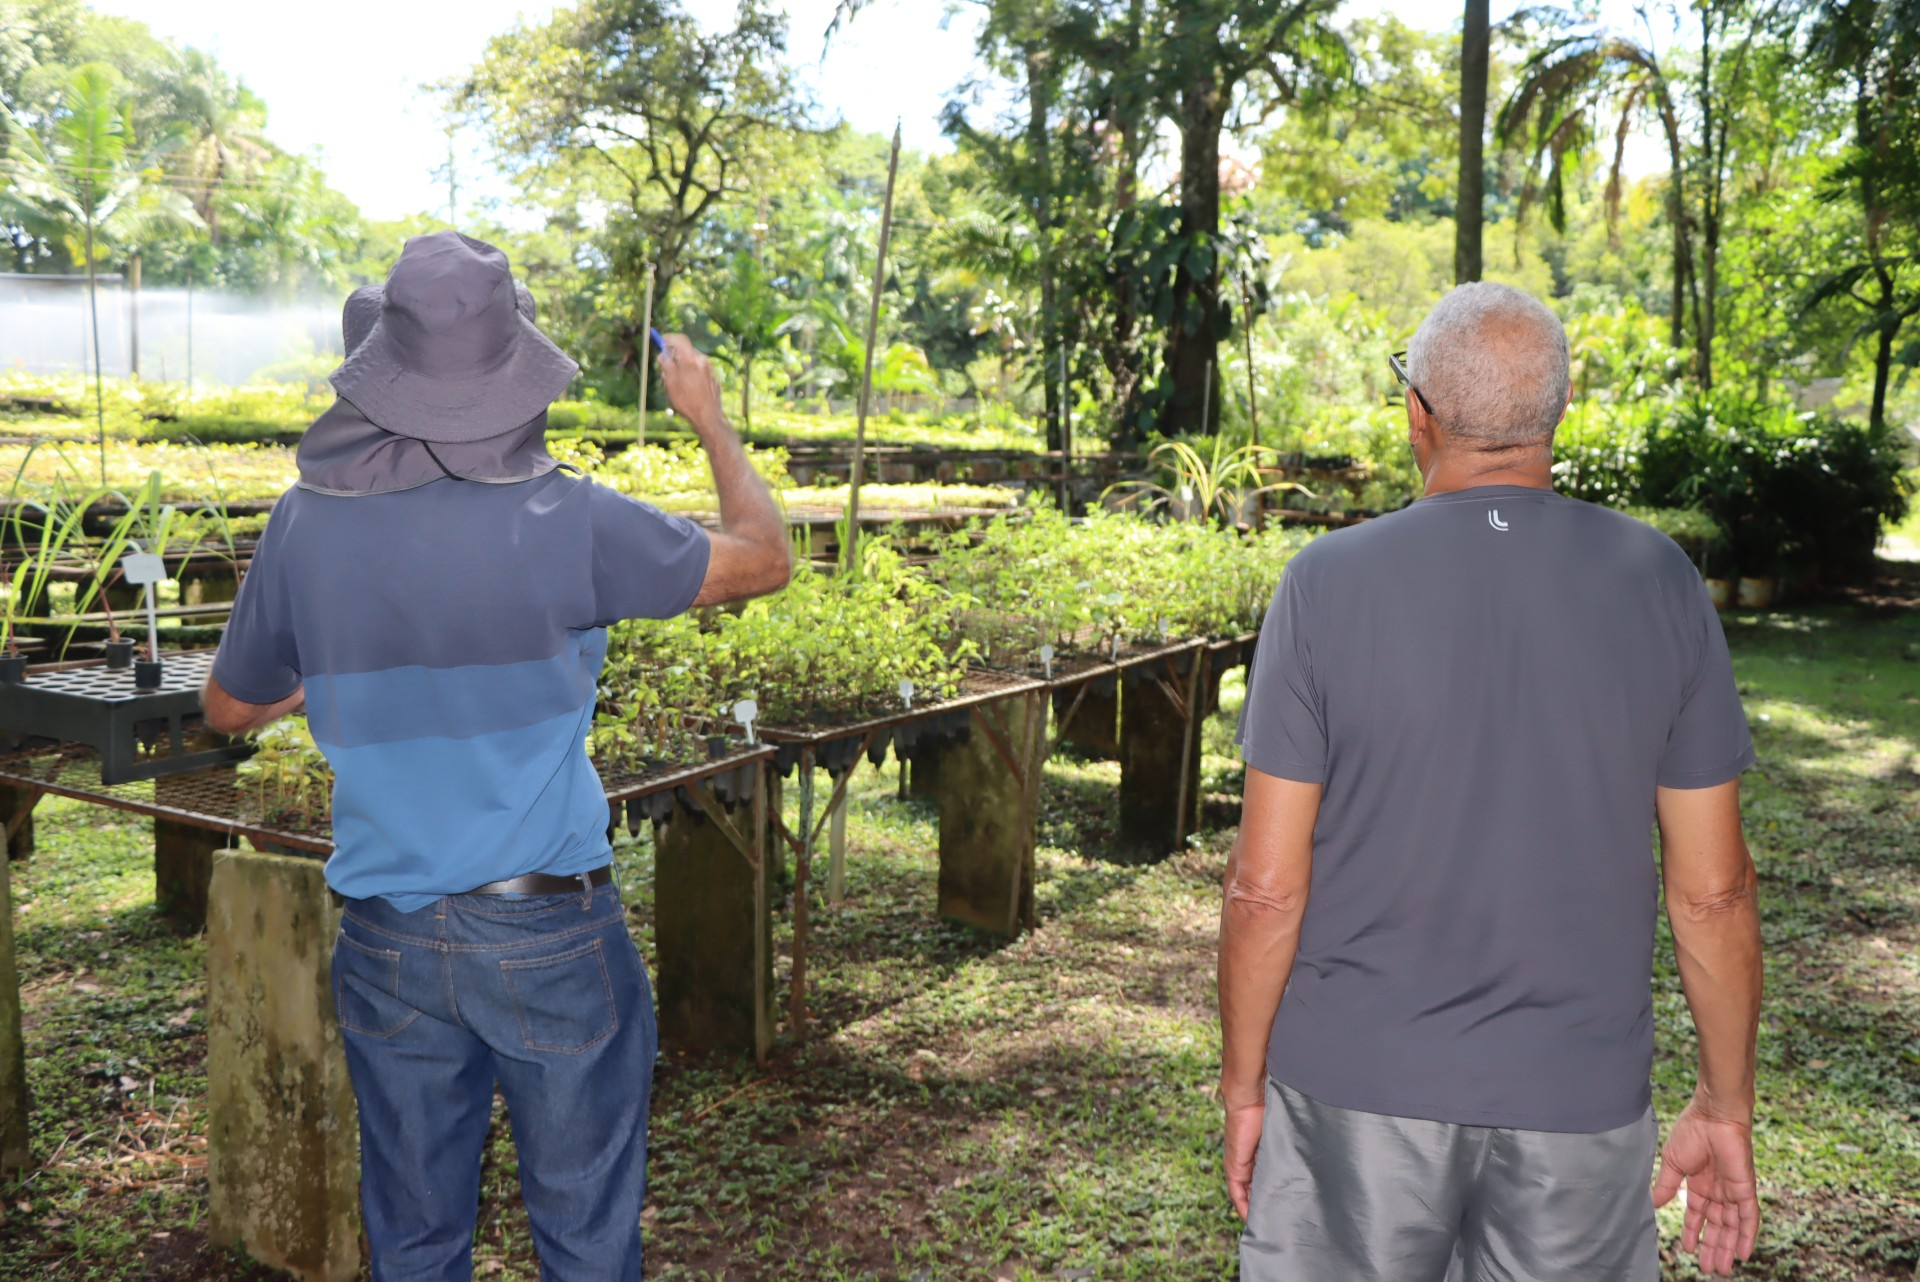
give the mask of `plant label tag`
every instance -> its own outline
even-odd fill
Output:
[[[1163,645],[1167,640],[1169,629],[1167,621],[1163,619],[1158,621],[1158,628],[1160,640]]]
[[[1054,647],[1050,644],[1043,644],[1038,651],[1042,662],[1046,678],[1050,681],[1052,663],[1055,653]]]
[[[1111,638],[1110,654],[1111,660],[1117,662],[1120,640],[1118,633]]]
[[[915,691],[915,684],[910,680],[902,680],[899,686],[899,692],[905,707],[910,709]]]
[[[167,577],[163,558],[158,554],[143,551],[128,553],[122,560],[122,574],[127,583],[137,586],[144,586],[164,581]]]
[[[757,741],[754,729],[754,725],[758,712],[757,702],[750,698],[741,700],[733,706],[732,715],[744,728],[746,738],[749,745],[755,745]]]

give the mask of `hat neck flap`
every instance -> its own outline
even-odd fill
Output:
[[[490,484],[510,484],[538,478],[562,466],[548,454],[545,444],[546,413],[512,431],[480,441],[433,444],[389,431],[372,421],[345,398],[339,398],[304,433],[296,452],[300,488],[327,495],[354,497],[401,492],[444,480]]]

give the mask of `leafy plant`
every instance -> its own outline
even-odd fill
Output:
[[[1236,522],[1246,499],[1280,490],[1311,493],[1305,486],[1292,482],[1262,484],[1261,463],[1274,457],[1273,449],[1249,444],[1232,448],[1224,436],[1215,434],[1207,445],[1206,455],[1186,440],[1167,440],[1152,447],[1148,461],[1162,469],[1162,479],[1121,481],[1105,490],[1102,497],[1117,496],[1124,505],[1146,511],[1163,510],[1177,516],[1195,519],[1216,519],[1229,524]]]
[[[650,709],[671,705],[721,719],[738,699],[754,698],[766,723],[833,723],[900,707],[900,682],[913,681],[917,700],[952,697],[976,648],[958,634],[957,620],[966,598],[913,569],[886,538],[871,538],[863,541],[861,575],[824,574],[802,559],[784,592],[748,603],[736,612],[718,612],[699,626],[684,618],[668,622],[636,621],[615,628],[611,648],[621,656],[613,666],[624,685],[602,695],[605,703],[644,718]],[[647,742],[649,727],[636,719],[635,740]]]
[[[278,719],[252,735],[256,753],[235,768],[248,803],[264,822],[312,828],[330,812],[333,779],[331,766],[313,740],[306,717],[294,715]]]

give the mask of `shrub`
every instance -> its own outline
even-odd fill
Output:
[[[1877,431],[1864,423],[1721,395],[1695,397],[1679,403],[1648,431],[1640,499],[1656,507],[1698,506],[1725,530],[1728,569],[1752,576],[1788,572],[1813,580],[1851,581],[1870,573],[1883,521],[1900,519],[1907,510],[1911,488],[1902,473],[1901,443],[1890,429]]]

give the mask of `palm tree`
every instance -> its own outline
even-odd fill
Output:
[[[191,48],[182,55],[178,77],[172,85],[178,127],[184,135],[172,169],[187,179],[194,210],[207,228],[209,241],[218,246],[220,238],[218,196],[228,182],[256,177],[274,155],[264,135],[265,111],[255,97],[224,74],[210,56]]]
[[[96,281],[101,243],[142,244],[162,222],[198,225],[199,220],[184,197],[156,182],[158,171],[130,155],[131,137],[123,107],[124,83],[111,66],[92,62],[71,71],[45,141],[9,113],[8,122],[11,187],[0,193],[0,204],[32,227],[48,230],[65,240],[69,256],[85,264],[93,350],[102,485],[106,483],[104,412]]]
[[[773,349],[788,330],[796,309],[773,288],[771,281],[753,253],[738,253],[704,300],[708,323],[728,338],[742,373],[742,430],[751,430],[752,363],[759,356]]]
[[[1669,80],[1652,48],[1600,27],[1558,36],[1534,52],[1520,68],[1517,84],[1496,118],[1495,136],[1502,147],[1527,153],[1533,165],[1521,197],[1522,211],[1544,195],[1550,222],[1557,232],[1565,229],[1565,183],[1570,162],[1577,163],[1594,139],[1595,121],[1612,116],[1614,144],[1606,193],[1609,228],[1616,226],[1623,193],[1622,169],[1626,142],[1637,120],[1649,112],[1669,150],[1668,205],[1673,237],[1670,327],[1673,347],[1683,346],[1686,293],[1692,281],[1691,241],[1683,193],[1684,144]]]

